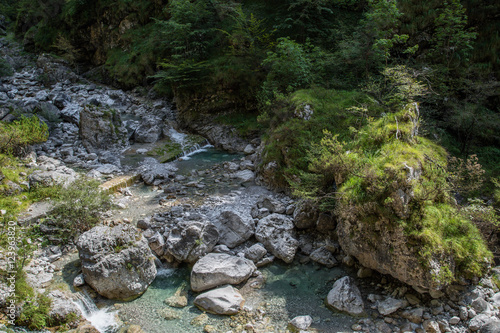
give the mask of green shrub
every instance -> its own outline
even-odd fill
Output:
[[[32,144],[39,143],[46,141],[48,137],[48,128],[46,124],[42,122],[35,116],[27,117],[23,116],[19,119],[11,123],[0,122],[0,153],[4,153],[17,155],[21,155],[26,152],[27,147]]]
[[[60,226],[65,232],[62,236],[66,239],[73,237],[80,233],[87,231],[97,224],[100,218],[101,213],[111,208],[111,201],[109,195],[99,188],[99,182],[94,180],[88,180],[84,178],[80,178],[66,188],[62,188],[59,193],[59,197],[56,200],[56,204],[49,217],[55,220],[56,224]]]
[[[452,257],[455,265],[454,270],[449,266],[437,279],[446,283],[452,282],[461,277],[469,278],[482,275],[491,259],[491,254],[475,225],[453,205],[450,195],[450,187],[447,181],[447,155],[444,149],[431,141],[416,135],[415,129],[419,125],[414,120],[413,103],[399,112],[386,114],[378,119],[369,119],[364,126],[352,130],[349,140],[339,141],[337,136],[326,132],[320,144],[310,151],[308,169],[315,177],[304,173],[300,179],[292,183],[296,194],[315,198],[323,209],[334,210],[339,219],[367,223],[379,221],[394,227],[402,227],[409,240],[409,244],[418,254],[424,266],[433,259]],[[411,194],[403,205],[400,192]],[[469,164],[474,170],[474,162]]]
[[[1,58],[0,61],[0,77],[9,76],[11,76],[14,72],[13,68],[12,67],[5,59]]]

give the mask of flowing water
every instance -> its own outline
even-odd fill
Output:
[[[204,332],[204,325],[214,325],[218,332],[243,332],[245,324],[253,322],[257,332],[286,332],[288,322],[297,315],[310,315],[313,319],[312,327],[321,332],[353,332],[350,328],[355,322],[354,318],[333,312],[324,306],[324,301],[335,280],[347,274],[342,268],[329,269],[313,263],[303,264],[296,262],[290,265],[277,261],[260,269],[265,280],[261,287],[257,289],[242,285],[237,286],[246,300],[244,314],[231,317],[205,314],[192,304],[197,294],[190,291],[189,278],[191,268],[186,265],[173,269],[160,268],[157,277],[145,293],[133,301],[121,303],[98,297],[99,309],[86,294],[80,294],[78,303],[86,317],[102,333],[118,332],[118,323],[125,325],[139,325],[146,333]],[[180,169],[177,173],[188,178],[194,174],[198,176],[205,170],[213,170],[217,163],[239,159],[240,155],[217,150],[210,146],[206,146],[173,163]],[[116,213],[113,218],[127,217],[134,223],[140,218],[166,209],[158,204],[158,199],[163,193],[159,190],[141,184],[137,184],[130,188],[133,194],[128,200],[128,209]],[[181,308],[169,307],[163,300],[181,291],[187,292],[188,306]],[[241,189],[241,184],[232,184],[229,181],[212,185],[222,191],[231,191],[238,193]],[[71,268],[63,279],[69,284],[78,272],[76,260],[66,266]],[[205,197],[215,195],[208,185],[200,194]],[[185,199],[190,199],[195,194],[188,193]],[[116,314],[120,320],[115,321]]]
[[[117,313],[118,312],[111,307],[106,307],[99,309],[92,299],[84,292],[78,292],[76,295],[77,301],[76,299],[75,303],[79,308],[83,315],[99,332],[104,333],[113,333],[117,331],[120,325],[118,323],[116,319]]]
[[[266,332],[285,332],[288,322],[297,315],[310,315],[314,321],[312,327],[321,332],[351,332],[350,328],[355,321],[353,318],[333,312],[325,307],[323,303],[335,280],[347,273],[339,268],[329,269],[313,264],[299,264],[287,265],[280,263],[275,263],[260,269],[266,281],[261,289],[255,289],[239,286],[246,301],[245,306],[249,313],[264,312],[264,321],[266,325]],[[230,330],[240,332],[235,327],[235,321],[228,317],[208,314],[200,326],[195,323],[203,312],[193,305],[193,301],[196,295],[189,290],[189,278],[190,268],[185,266],[177,269],[160,269],[155,280],[144,294],[135,300],[119,305],[119,313],[120,319],[127,323],[140,325],[145,332],[152,333],[203,332],[204,325],[209,324],[217,328],[217,332],[226,332]],[[180,289],[187,291],[188,299],[188,306],[181,309],[170,307],[164,303],[165,299],[175,294]],[[249,323],[252,320],[245,317]]]

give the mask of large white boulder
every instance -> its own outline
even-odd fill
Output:
[[[155,258],[150,249],[147,240],[134,228],[125,224],[121,224],[112,228],[105,226],[97,226],[86,232],[79,237],[77,244],[82,267],[82,271],[86,282],[101,295],[107,298],[121,300],[127,300],[137,297],[145,291],[154,279],[157,272],[154,260]]]
[[[191,289],[196,292],[198,292],[216,287],[221,285],[230,284],[238,284],[245,281],[255,272],[256,268],[255,264],[251,260],[223,253],[211,253],[199,259],[193,267],[191,274]]]

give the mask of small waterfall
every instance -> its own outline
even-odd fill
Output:
[[[202,152],[207,148],[213,147],[205,138],[205,142],[201,143],[202,144],[196,143],[189,143],[189,135],[177,131],[173,128],[169,128],[169,134],[170,138],[175,142],[181,145],[182,153],[175,157],[175,159],[181,159],[185,160],[189,159],[191,155]]]
[[[202,146],[196,143],[194,146],[190,147],[185,150],[182,151],[184,152],[177,157],[177,158],[182,160],[186,160],[190,159],[190,156],[207,150],[205,149],[208,148],[213,147],[213,145],[211,145],[207,142]]]
[[[102,309],[98,309],[96,305],[92,299],[85,293],[79,292],[76,296],[75,304],[79,307],[85,319],[86,319],[101,333],[113,333],[117,331],[119,325],[116,321],[116,311],[112,311],[110,307],[107,307]]]

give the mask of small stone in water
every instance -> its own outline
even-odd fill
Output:
[[[205,325],[204,330],[205,333],[215,333],[216,331],[215,327],[211,325]]]
[[[205,324],[208,320],[209,318],[207,317],[209,316],[204,313],[196,317],[191,321],[191,325],[196,326],[201,326]]]

